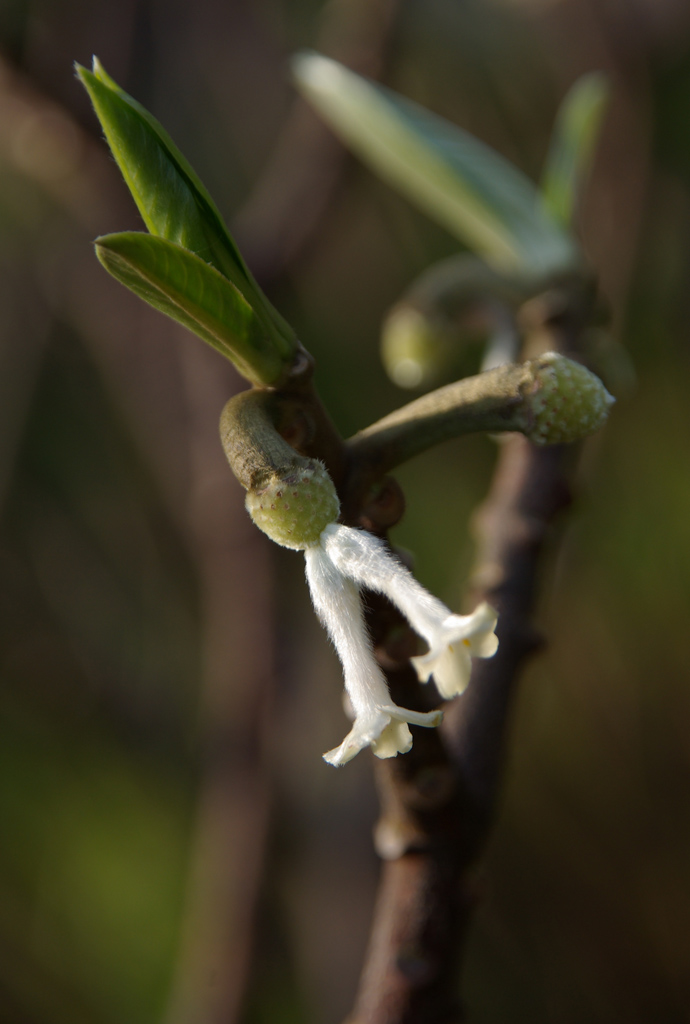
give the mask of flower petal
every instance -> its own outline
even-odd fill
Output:
[[[498,637],[492,632],[474,638],[470,638],[470,652],[474,657],[491,658],[496,652],[499,645]]]
[[[345,764],[367,746],[376,743],[390,721],[387,717],[382,715],[379,722],[374,723],[370,721],[366,723],[361,719],[356,719],[353,727],[339,746],[327,752],[323,756],[324,760],[333,765],[338,766]]]
[[[366,746],[371,746],[375,755],[380,758],[392,757],[410,751],[412,744],[412,736],[407,723],[428,727],[434,727],[440,724],[443,714],[439,709],[429,712],[417,712],[399,707],[393,704],[375,708],[371,714],[357,717],[352,728],[339,747],[335,748],[322,756],[326,761],[338,767],[350,760]]]
[[[321,534],[321,543],[339,570],[358,584],[383,594],[401,610],[417,633],[427,641],[430,649],[428,654],[412,660],[421,681],[425,682],[433,674],[439,692],[447,698],[463,692],[469,680],[471,665],[470,656],[491,657],[499,644],[494,632],[498,614],[484,601],[470,616],[455,615],[440,601],[423,588],[409,571],[387,548],[381,540],[363,531],[330,523]]]
[[[470,616],[456,616],[452,618],[462,620],[464,625],[463,635],[470,641],[470,653],[474,656],[487,658],[494,655],[498,647],[498,639],[495,634],[495,630],[498,619],[498,614],[494,608],[486,602],[482,602]]]
[[[431,648],[427,654],[411,659],[420,680],[425,683],[431,675],[440,694],[447,699],[463,693],[469,682],[471,671],[471,657],[491,657],[498,647],[498,640],[493,631],[497,621],[497,613],[484,601],[470,616],[448,615],[428,639]]]
[[[464,640],[441,648],[438,652],[432,651],[425,655],[411,659],[421,682],[426,682],[432,677],[438,691],[444,698],[449,699],[464,692],[469,682],[471,671],[471,659],[468,647],[469,641]]]
[[[411,749],[413,741],[409,726],[404,722],[391,720],[382,732],[377,740],[371,744],[374,754],[378,757],[383,759],[395,756],[399,753],[406,753]]]

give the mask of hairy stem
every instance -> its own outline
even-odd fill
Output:
[[[528,431],[532,425],[533,419],[528,398],[530,391],[536,384],[532,361],[518,365],[510,364],[461,380],[429,393],[404,406],[355,435],[348,442],[350,457],[360,471],[367,469],[377,475],[383,474],[440,442],[466,434],[479,432]]]

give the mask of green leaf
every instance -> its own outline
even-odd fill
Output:
[[[565,269],[578,262],[577,244],[543,210],[536,187],[511,164],[469,134],[398,95],[359,76],[334,61],[315,54],[302,54],[295,58],[293,66],[297,85],[339,136],[379,174],[500,271],[542,274]]]
[[[572,223],[578,198],[590,169],[598,136],[609,98],[609,87],[605,74],[594,72],[582,76],[572,87],[561,104],[553,134],[543,176],[541,189],[544,208],[552,218],[568,228]]]
[[[214,202],[195,172],[158,121],[140,104],[119,87],[94,56],[92,73],[77,64],[77,73],[88,92],[111,149],[148,230],[152,233],[188,249],[229,279],[266,324],[267,333],[273,336],[279,350],[286,358],[294,354],[296,343],[292,330],[270,303],[254,280],[226,227]]]
[[[285,363],[266,334],[264,324],[237,288],[213,267],[180,245],[158,237],[139,232],[124,232],[100,237],[96,241],[96,252],[101,263],[115,278],[157,309],[178,321],[235,363],[240,372],[254,383],[265,385],[274,383],[284,371]]]

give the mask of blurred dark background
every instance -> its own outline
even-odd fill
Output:
[[[298,47],[315,47],[379,78],[478,135],[537,178],[559,101],[579,73],[600,68],[611,77],[612,100],[578,228],[638,377],[620,376],[611,424],[583,450],[574,508],[544,575],[539,618],[550,643],[526,673],[515,718],[500,817],[477,883],[483,894],[463,979],[472,1024],[668,1024],[690,1020],[690,471],[688,316],[690,312],[690,6],[681,0],[312,0],[0,0],[0,1020],[5,1024],[335,1024],[349,1010],[365,943],[378,869],[369,838],[377,810],[368,753],[337,772],[319,758],[345,734],[339,666],[309,607],[300,556],[274,548],[250,525],[216,435],[222,403],[243,384],[218,355],[127,293],[98,267],[90,243],[97,234],[141,226],[71,66],[98,55],[108,71],[162,121],[212,192],[267,290],[317,359],[319,389],[339,428],[347,435],[409,399],[386,379],[377,353],[380,319],[412,278],[458,245],[344,154],[291,92],[286,60]],[[467,524],[489,481],[496,446],[481,438],[449,444],[401,470],[409,510],[393,539],[413,552],[419,578],[456,608],[473,558]]]

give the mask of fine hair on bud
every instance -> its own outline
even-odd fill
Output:
[[[610,407],[615,400],[608,392],[598,377],[581,364],[554,352],[549,352],[533,361],[534,386],[527,398],[530,413],[533,418],[532,426],[526,433],[528,438],[537,445],[571,443],[592,434],[602,426],[607,418]]]
[[[315,459],[306,466],[300,466],[281,476],[276,475],[259,488],[247,491],[246,507],[254,523],[275,542],[282,546],[299,550],[303,550],[318,543],[320,535],[328,524],[337,520],[339,512],[339,501],[332,481],[323,464]]]

